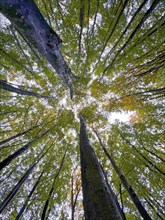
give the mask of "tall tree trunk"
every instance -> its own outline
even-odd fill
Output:
[[[40,182],[40,180],[43,175],[44,171],[39,175],[39,176],[33,187],[28,196],[23,205],[15,219],[16,220],[20,220],[23,214],[23,213],[25,210],[32,195],[35,190],[39,184]]]
[[[125,138],[124,138],[122,134],[120,132],[120,135],[125,142],[131,145],[134,150],[145,160],[150,164],[150,166],[154,167],[156,170],[164,176],[165,176],[165,172],[164,171],[159,169],[159,167],[158,167],[150,160],[139,151],[136,146],[135,146]]]
[[[153,0],[153,1],[150,7],[145,13],[138,24],[137,25],[131,34],[128,39],[124,44],[117,52],[115,56],[110,63],[110,65],[109,63],[105,69],[104,68],[103,75],[104,75],[107,70],[111,67],[118,57],[121,52],[125,50],[125,49],[129,44],[130,43],[137,32],[148,18],[151,14],[160,1],[161,0]]]
[[[41,151],[41,155],[30,167],[25,173],[20,180],[14,187],[12,190],[3,201],[0,206],[0,213],[2,213],[2,212],[6,207],[15,195],[16,195],[20,188],[24,183],[34,168],[41,160],[47,153],[49,150],[53,145],[53,143],[42,155],[42,153],[44,150]]]
[[[146,197],[145,199],[148,204],[156,214],[161,220],[164,220],[158,212],[159,211],[155,210],[155,208]]]
[[[27,38],[27,40],[33,44],[38,50],[48,61],[67,85],[70,89],[71,96],[72,98],[73,89],[71,84],[71,80],[75,80],[75,76],[72,73],[70,69],[67,65],[61,53],[60,48],[62,42],[58,35],[53,31],[44,18],[33,0],[0,0],[0,11],[10,20],[13,25],[23,36]]]
[[[48,219],[45,217],[49,217],[47,216],[46,215],[47,211],[50,200],[52,197],[54,192],[54,188],[56,180],[58,177],[63,166],[67,151],[67,148],[66,150],[60,164],[60,166],[56,174],[55,175],[51,189],[49,193],[49,195],[44,205],[44,207],[42,213],[41,220],[43,220]]]
[[[28,96],[32,96],[40,98],[51,99],[55,99],[55,98],[48,96],[41,95],[35,92],[23,90],[19,88],[17,88],[11,85],[7,82],[3,80],[0,79],[0,88],[10,92],[16,93],[22,95]]]
[[[102,171],[104,175],[104,177],[108,186],[111,193],[116,204],[116,206],[117,206],[120,213],[123,219],[124,220],[126,220],[125,213],[124,214],[123,209],[121,209],[120,205],[117,199],[117,197],[113,191],[110,185],[106,174],[102,166],[101,167]]]
[[[135,192],[125,177],[116,164],[116,163],[112,156],[108,153],[99,136],[97,132],[95,130],[95,133],[97,136],[99,140],[101,146],[106,155],[112,164],[113,167],[118,175],[120,179],[130,196],[132,200],[139,212],[143,218],[145,220],[152,220],[151,218],[140,201],[140,200]]]
[[[74,178],[72,174],[71,181],[71,187],[72,185],[71,190],[71,220],[74,220],[74,217],[76,204],[81,187],[80,189],[80,187],[76,187],[76,192],[74,197]]]
[[[28,133],[30,131],[34,129],[40,125],[35,125],[37,126],[34,126],[31,128],[25,131],[12,136],[2,141],[0,141],[0,146],[16,138]]]
[[[36,141],[46,135],[50,130],[49,128],[48,130],[38,137],[36,138],[32,141],[27,144],[26,144],[22,147],[20,148],[12,154],[7,157],[7,158],[0,162],[0,171],[9,164],[16,158],[20,155],[26,150],[28,149],[31,144],[35,141]]]
[[[80,148],[81,170],[82,181],[83,197],[83,202],[84,206],[85,218],[87,220],[91,220],[95,219],[100,220],[121,220],[122,218],[114,200],[113,196],[110,191],[105,179],[101,168],[94,151],[90,144],[88,137],[85,123],[82,116],[80,116]]]

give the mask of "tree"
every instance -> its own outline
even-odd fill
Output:
[[[38,8],[33,0],[29,1],[23,1],[21,2],[17,0],[15,1],[1,1],[0,6],[0,11],[11,21],[15,28],[35,46],[43,56],[47,57],[46,58],[57,72],[66,84],[67,84],[71,91],[71,98],[73,94],[72,87],[70,83],[70,78],[75,78],[71,71],[67,65],[60,51],[60,45],[62,41],[59,37],[49,26],[43,17]]]
[[[104,178],[101,167],[100,166],[94,151],[91,146],[87,135],[86,126],[82,116],[80,116],[80,146],[81,168],[82,181],[83,197],[85,215],[85,219],[122,219],[122,218],[119,211],[112,194]]]
[[[1,218],[6,219],[90,219],[97,214],[97,218],[103,219],[104,209],[108,214],[107,220],[111,215],[122,219],[135,220],[142,218],[164,219],[164,185],[165,177],[163,148],[164,144],[164,87],[165,45],[164,38],[165,26],[164,1],[132,0],[118,0],[106,1],[100,0],[82,1],[34,0],[0,0],[0,7],[0,70],[0,159],[1,170],[0,177],[0,190]],[[133,191],[139,200],[141,209],[145,208],[147,216],[135,206],[130,196]],[[109,156],[102,149],[93,129],[97,131],[101,141],[104,145]],[[79,123],[79,114],[84,116]],[[102,207],[102,196],[106,205]],[[122,181],[128,186],[126,190]],[[98,208],[94,210],[94,202]],[[87,211],[91,206],[91,214]],[[91,198],[91,193],[96,196]],[[85,121],[89,130],[86,129]],[[123,114],[125,118],[120,119]]]
[[[1,88],[8,91],[22,95],[33,96],[40,98],[54,99],[52,98],[54,97],[50,97],[42,95],[41,95],[37,93],[29,91],[27,91],[14,87],[8,83],[3,81],[4,80],[0,80],[0,88]]]
[[[99,140],[101,146],[106,155],[112,164],[113,167],[121,180],[122,183],[128,192],[136,207],[143,218],[144,219],[151,219],[147,212],[141,203],[138,197],[135,192],[132,188],[123,174],[120,170],[112,156],[108,153],[106,149],[101,140],[96,131],[94,131],[96,134]]]

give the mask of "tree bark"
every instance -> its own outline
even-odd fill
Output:
[[[159,169],[159,167],[158,167],[150,160],[139,151],[136,146],[135,146],[125,138],[124,138],[122,134],[120,132],[120,135],[125,142],[131,145],[134,150],[145,160],[150,164],[150,166],[154,167],[158,172],[165,176],[165,172],[164,171]]]
[[[146,12],[143,17],[142,17],[140,21],[131,34],[128,39],[124,44],[117,52],[115,56],[112,60],[110,64],[109,63],[105,69],[104,68],[103,75],[101,76],[105,75],[105,72],[111,67],[118,57],[121,52],[125,50],[125,49],[129,44],[132,40],[136,33],[141,27],[148,18],[153,11],[160,1],[161,0],[153,0],[153,1],[150,7]]]
[[[124,220],[126,220],[125,213],[124,214],[123,209],[121,209],[120,205],[117,199],[117,197],[113,191],[110,185],[106,174],[102,166],[101,167],[102,171],[104,175],[104,177],[108,186],[111,193],[115,202],[118,209],[123,219]]]
[[[152,220],[151,218],[140,201],[140,200],[135,192],[131,186],[127,181],[127,180],[123,174],[118,167],[115,161],[112,156],[108,153],[99,136],[96,131],[94,131],[98,138],[101,146],[104,152],[112,164],[112,165],[119,177],[125,188],[129,194],[134,204],[143,218],[145,220]]]
[[[72,220],[76,219],[74,217],[76,204],[80,190],[80,187],[76,187],[76,191],[77,191],[75,194],[75,199],[74,196],[74,178],[72,174],[71,181],[71,187],[72,185],[71,192],[71,220]]]
[[[0,146],[16,138],[28,133],[28,132],[33,130],[34,129],[40,125],[35,125],[37,126],[34,126],[31,128],[25,131],[12,136],[2,141],[0,141]]]
[[[48,216],[46,216],[47,211],[50,200],[53,195],[54,191],[54,188],[56,180],[58,177],[60,173],[63,166],[67,151],[67,148],[66,150],[60,164],[60,166],[56,174],[55,175],[51,189],[49,193],[49,195],[44,205],[43,212],[42,210],[41,220],[43,220],[47,219]]]
[[[41,151],[41,156],[38,158],[36,160],[25,173],[20,180],[14,187],[12,190],[3,201],[0,206],[0,213],[2,213],[2,212],[6,207],[15,195],[16,195],[20,188],[24,183],[34,168],[41,160],[47,153],[49,149],[54,145],[52,144],[42,155],[42,153],[44,150]]]
[[[38,137],[36,138],[32,141],[27,144],[26,144],[22,147],[16,151],[12,154],[7,157],[7,158],[0,162],[0,171],[5,167],[10,164],[13,160],[23,153],[24,151],[28,149],[31,144],[35,141],[36,141],[46,135],[50,130],[49,128],[48,130]]]
[[[99,163],[97,159],[96,155],[93,149],[90,144],[88,137],[85,123],[82,116],[80,116],[80,149],[81,171],[82,180],[83,198],[83,202],[85,215],[85,219],[88,220],[110,220],[108,219],[115,220],[121,220],[122,218],[117,207],[112,194],[111,193],[105,179]]]
[[[16,220],[20,220],[23,214],[23,213],[25,210],[32,195],[35,190],[39,184],[40,182],[40,180],[43,175],[44,170],[39,176],[37,180],[29,194],[23,205],[15,219]]]
[[[62,41],[56,33],[52,29],[48,24],[42,15],[37,6],[33,0],[0,0],[0,11],[9,19],[12,24],[23,36],[27,38],[27,40],[33,44],[38,50],[48,61],[67,85],[70,88],[71,98],[73,94],[73,89],[71,81],[76,79],[67,65],[61,53],[60,48]]]
[[[41,95],[35,92],[34,92],[23,90],[19,88],[17,88],[9,84],[9,83],[5,81],[0,79],[0,88],[10,92],[16,93],[22,95],[28,96],[32,96],[40,98],[50,99],[54,99],[53,97]]]

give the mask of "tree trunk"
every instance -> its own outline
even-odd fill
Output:
[[[76,191],[78,192],[76,192],[74,197],[74,178],[72,174],[71,181],[71,187],[72,185],[71,190],[71,220],[72,220],[76,219],[74,217],[76,204],[81,187],[80,189],[80,187],[76,187]]]
[[[124,141],[132,146],[135,151],[145,160],[150,164],[150,166],[154,167],[158,172],[165,176],[165,172],[159,169],[159,167],[158,167],[150,160],[139,151],[136,146],[135,146],[125,138],[124,138],[122,134],[120,133],[121,136]]]
[[[29,194],[23,205],[15,219],[16,220],[20,220],[23,214],[23,213],[25,210],[32,195],[35,190],[39,184],[40,182],[40,180],[43,175],[44,170],[39,176],[37,180]]]
[[[28,96],[32,96],[40,98],[50,99],[54,99],[53,97],[41,95],[35,92],[23,90],[19,88],[17,88],[11,85],[7,82],[4,82],[6,81],[0,79],[0,88],[10,92],[16,93],[22,95]]]
[[[129,44],[132,40],[136,33],[141,27],[151,14],[160,1],[161,0],[153,0],[153,1],[150,7],[145,13],[143,17],[142,17],[140,21],[135,28],[131,34],[128,39],[124,44],[117,52],[115,56],[105,69],[104,68],[103,75],[105,75],[105,72],[111,67],[118,57],[121,52],[125,50],[125,49]]]
[[[82,181],[83,197],[83,202],[84,206],[85,218],[87,220],[95,220],[93,219],[100,220],[121,220],[122,218],[117,207],[112,194],[111,193],[105,179],[99,163],[97,159],[96,155],[93,149],[90,144],[88,137],[85,123],[82,116],[80,116],[80,148],[81,170]]]
[[[7,158],[0,162],[0,171],[9,164],[16,158],[26,150],[28,149],[31,144],[35,141],[36,141],[41,138],[45,135],[51,130],[49,128],[48,130],[38,137],[36,138],[32,141],[27,144],[26,144],[22,147],[16,151],[12,154],[7,157]]]
[[[50,200],[54,192],[54,188],[56,180],[58,177],[60,173],[63,166],[67,151],[67,148],[66,150],[60,164],[60,166],[56,174],[55,175],[51,189],[49,192],[49,195],[44,205],[44,207],[42,213],[41,220],[43,220],[48,219],[45,217],[49,217],[47,216],[46,215],[47,211]]]
[[[2,213],[2,212],[6,207],[15,195],[16,195],[20,188],[26,180],[34,168],[41,160],[47,153],[49,149],[53,146],[53,144],[42,154],[42,153],[44,150],[41,151],[41,152],[42,155],[35,161],[25,173],[20,180],[14,187],[12,190],[3,201],[1,205],[0,206],[0,213]]]
[[[0,141],[0,146],[12,140],[25,134],[39,126],[40,125],[35,125],[37,126],[34,126],[31,128],[25,131],[12,136],[2,141]]]
[[[109,182],[106,174],[102,166],[101,167],[102,171],[104,175],[104,177],[108,186],[111,193],[115,202],[117,207],[119,211],[121,216],[122,216],[123,220],[126,220],[125,213],[124,214],[123,209],[121,209],[120,205],[117,199],[117,197],[113,191],[110,185],[109,186]]]
[[[132,188],[130,184],[127,181],[125,177],[116,164],[115,160],[112,157],[107,151],[101,140],[96,131],[95,132],[95,133],[97,136],[99,140],[101,146],[106,155],[112,164],[112,165],[119,177],[125,188],[129,194],[132,200],[139,212],[143,218],[145,220],[152,220],[150,216],[148,214],[144,207],[141,203],[140,200],[135,192]]]
[[[13,25],[23,36],[27,38],[27,40],[33,44],[38,50],[48,61],[67,85],[70,89],[71,95],[72,98],[73,89],[70,80],[75,80],[75,76],[72,73],[70,69],[67,65],[61,53],[60,48],[62,41],[57,34],[53,31],[44,18],[33,0],[0,0],[0,10],[10,21]]]

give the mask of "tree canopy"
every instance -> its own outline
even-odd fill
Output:
[[[88,135],[106,179],[112,189],[126,219],[131,220],[138,220],[142,218],[124,185],[114,165],[113,160],[120,170],[138,197],[151,219],[165,219],[165,186],[165,159],[164,155],[165,141],[164,131],[165,93],[165,9],[165,0],[41,0],[19,1],[26,2],[32,8],[36,10],[36,14],[28,14],[26,10],[21,10],[28,16],[22,17],[20,7],[17,2],[15,11],[7,7],[11,0],[0,0],[0,54],[0,165],[0,200],[2,213],[0,215],[4,219],[84,219],[83,196],[81,185],[80,138],[80,129],[79,114],[83,115],[88,131]],[[127,120],[120,120],[121,115],[127,116]],[[113,117],[114,114],[118,115],[114,121]],[[20,14],[16,13],[19,8]]]

